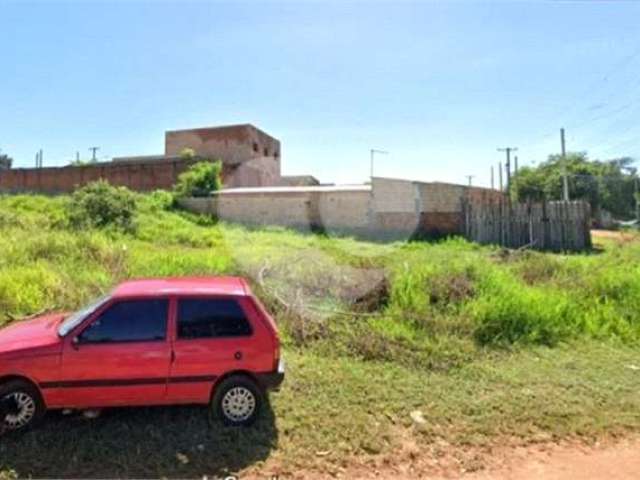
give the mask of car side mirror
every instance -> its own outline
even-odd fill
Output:
[[[80,349],[79,348],[80,341],[78,336],[74,336],[71,341],[71,343],[72,347],[76,350]]]

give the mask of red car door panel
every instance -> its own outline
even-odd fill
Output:
[[[179,298],[172,330],[175,336],[174,345],[174,354],[170,369],[170,378],[168,388],[168,400],[173,403],[208,403],[216,379],[227,373],[240,370],[259,371],[263,347],[255,339],[266,334],[263,323],[250,320],[251,312],[245,304],[245,298],[221,297],[202,298]]]
[[[77,349],[70,347],[64,351],[61,380],[57,386],[61,403],[68,407],[129,405],[142,405],[163,403],[165,399],[170,347],[167,342],[142,342],[119,345],[83,345]]]
[[[171,354],[171,343],[167,335],[169,300],[156,298],[119,300],[108,304],[80,327],[79,331],[66,338],[63,350],[60,380],[54,386],[57,390],[57,397],[63,406],[74,407],[160,404],[166,402],[167,384]]]

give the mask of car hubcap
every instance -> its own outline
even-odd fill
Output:
[[[231,389],[224,395],[222,402],[222,409],[225,416],[229,419],[236,422],[244,421],[251,417],[256,407],[256,400],[254,395],[248,388],[238,386]]]
[[[5,400],[12,400],[15,404],[15,410],[5,416],[4,423],[9,429],[13,430],[21,428],[25,426],[31,421],[35,414],[36,410],[36,404],[34,399],[26,393],[22,392],[15,392],[5,397]]]

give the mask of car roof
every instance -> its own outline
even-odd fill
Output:
[[[246,280],[241,277],[233,277],[227,276],[223,277],[211,276],[209,277],[184,277],[140,279],[127,281],[120,284],[111,292],[113,297],[157,296],[162,295],[192,295],[196,294],[213,295],[249,295],[250,291]]]

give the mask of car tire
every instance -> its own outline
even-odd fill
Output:
[[[215,388],[210,407],[210,417],[211,421],[220,421],[229,426],[249,426],[254,423],[258,416],[263,403],[264,395],[259,386],[252,380],[245,376],[236,375],[225,379],[218,385]]]
[[[46,412],[46,407],[40,393],[37,388],[27,381],[19,380],[12,380],[0,385],[0,407],[3,411],[0,415],[0,434],[12,432],[24,431],[36,425],[43,417]]]

